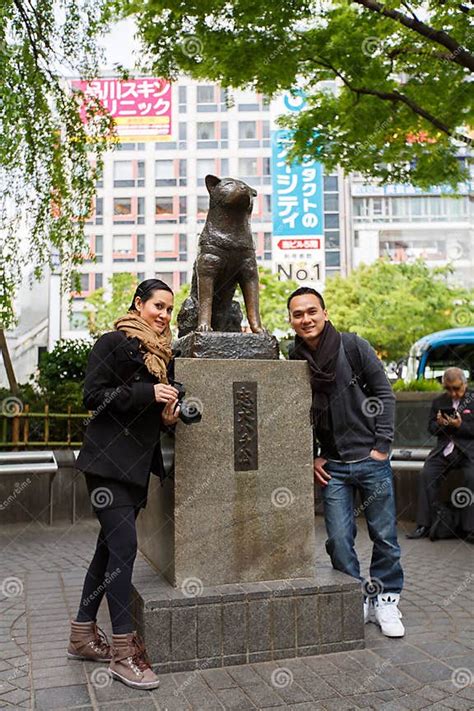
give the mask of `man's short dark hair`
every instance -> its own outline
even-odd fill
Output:
[[[287,303],[287,307],[290,311],[290,303],[293,298],[302,295],[307,294],[311,294],[317,297],[320,303],[322,308],[326,309],[324,300],[322,296],[319,292],[314,289],[310,287],[304,287],[299,287],[299,288],[292,292],[288,298]]]

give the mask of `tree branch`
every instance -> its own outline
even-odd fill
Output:
[[[402,103],[409,107],[413,112],[426,120],[443,133],[468,145],[474,145],[474,140],[452,129],[445,123],[417,104],[414,100],[398,91],[385,92],[374,89],[362,87],[356,87],[338,70],[328,62],[312,58],[314,62],[334,72],[335,75],[340,78],[343,83],[347,88],[358,96],[365,95],[374,96],[382,100],[389,101],[396,103]]]
[[[437,30],[423,22],[414,18],[411,18],[397,10],[388,8],[375,0],[354,0],[357,4],[361,5],[370,11],[383,15],[397,21],[406,27],[414,31],[428,39],[441,45],[449,50],[453,61],[474,73],[474,56],[448,34],[441,30]]]

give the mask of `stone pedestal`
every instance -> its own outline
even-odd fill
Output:
[[[277,339],[269,334],[240,333],[230,332],[201,332],[193,331],[193,332],[176,340],[173,344],[173,351],[179,358],[196,358],[219,359],[273,360],[279,358],[279,348]]]
[[[299,361],[180,358],[176,360],[176,379],[185,384],[188,398],[199,401],[203,420],[188,427],[179,421],[176,431],[174,477],[162,487],[156,477],[151,478],[147,507],[137,519],[139,547],[149,564],[143,576],[134,575],[136,617],[153,662],[162,670],[192,669],[203,665],[216,666],[338,650],[363,646],[362,600],[359,582],[334,571],[321,577],[315,567],[312,443],[310,420],[311,394],[307,364]]]

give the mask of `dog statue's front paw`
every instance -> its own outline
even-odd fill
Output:
[[[209,324],[205,322],[204,322],[202,323],[201,323],[197,326],[196,331],[201,332],[210,332],[213,330]]]
[[[252,332],[255,333],[267,334],[268,333],[267,330],[260,325],[258,325],[254,326],[250,325]]]

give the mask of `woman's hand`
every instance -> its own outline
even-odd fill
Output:
[[[175,399],[168,402],[165,406],[162,412],[162,421],[166,426],[170,426],[176,423],[179,418],[180,409],[177,405],[178,401],[176,397]]]
[[[159,383],[154,385],[155,397],[156,402],[167,403],[172,401],[176,401],[178,396],[178,392],[176,388],[172,386],[167,384],[163,384]]]

